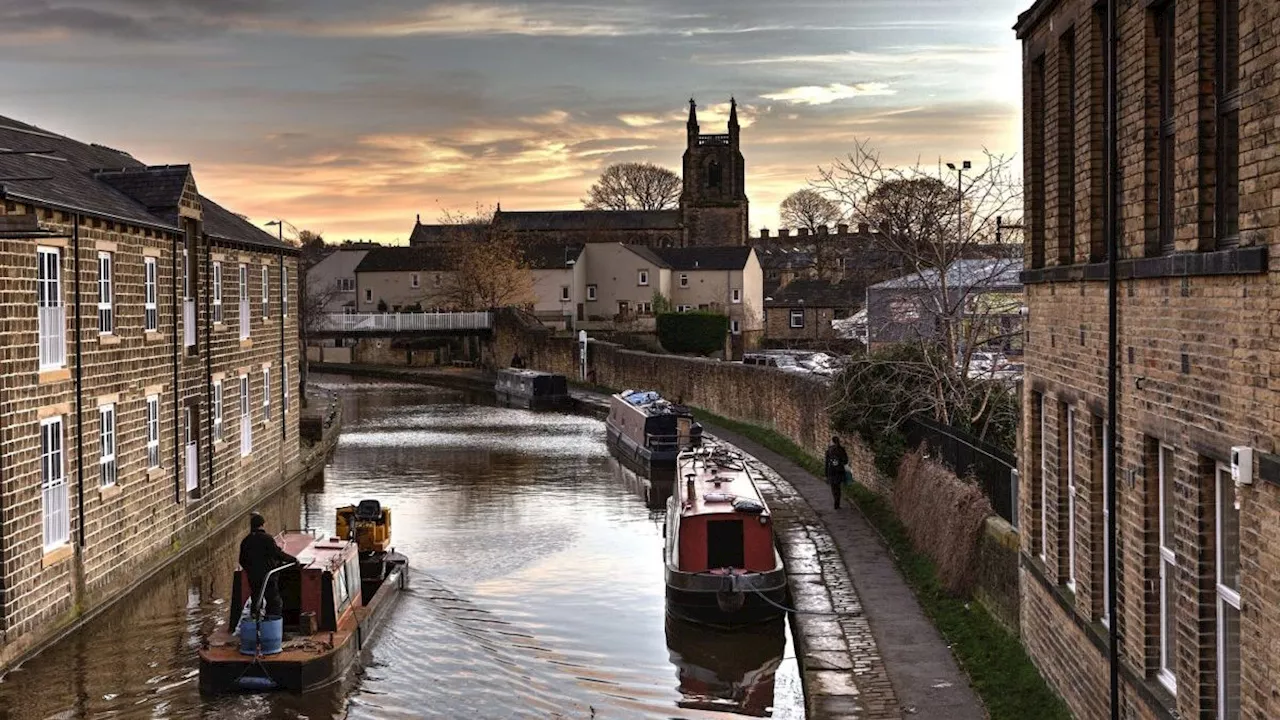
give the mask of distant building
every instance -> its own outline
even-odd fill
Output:
[[[394,246],[369,250],[354,268],[356,291],[356,312],[361,314],[378,312],[423,311],[449,309],[448,293],[452,277],[447,256],[435,247],[416,247]]]
[[[983,337],[998,335],[1002,338],[999,349],[1016,352],[1021,346],[1021,315],[1023,286],[1019,278],[1021,266],[1017,260],[1004,259],[955,260],[944,275],[938,269],[926,269],[873,285],[866,290],[868,342],[872,349],[889,343],[918,341],[939,338],[945,323],[951,321],[951,316],[980,318],[1002,329],[996,333],[984,333]]]
[[[564,330],[572,325],[572,319],[575,311],[574,298],[574,268],[583,250],[583,245],[544,244],[527,248],[524,253],[525,259],[531,268],[535,300],[532,311],[537,318],[545,324]]]
[[[865,299],[865,287],[859,283],[840,283],[819,279],[801,279],[792,282],[765,298],[766,324],[765,337],[771,340],[794,341],[814,341],[834,339],[840,337],[833,327],[833,321],[849,318],[861,308]]]
[[[307,270],[307,291],[314,297],[324,297],[326,301],[323,312],[332,314],[357,312],[357,287],[356,268],[368,253],[367,249],[350,250],[340,245],[340,249],[332,251]]]

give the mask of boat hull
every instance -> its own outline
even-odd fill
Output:
[[[572,409],[573,403],[572,397],[568,395],[541,395],[531,396],[516,392],[512,392],[499,389],[495,389],[495,394],[498,404],[509,407],[533,410],[567,410]]]
[[[611,422],[606,421],[607,443],[613,453],[625,466],[647,478],[656,476],[662,479],[673,479],[679,453],[676,449],[655,451],[634,441]]]
[[[775,569],[767,572],[752,572],[736,574],[696,573],[681,571],[668,562],[665,571],[667,612],[674,617],[691,622],[719,627],[740,627],[770,621],[784,615],[788,602],[788,587],[781,557],[777,556]]]
[[[233,635],[222,638],[224,643],[200,650],[200,688],[203,693],[253,692],[283,690],[298,693],[309,692],[340,681],[359,660],[363,651],[371,644],[399,599],[401,592],[408,584],[408,562],[403,556],[395,555],[391,568],[371,600],[358,610],[357,619],[353,627],[331,633],[325,632],[310,636],[303,650],[287,648],[280,654],[258,658],[240,654],[238,639]]]

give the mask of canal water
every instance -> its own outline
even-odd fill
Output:
[[[458,392],[320,376],[317,387],[343,396],[345,430],[322,482],[285,491],[261,506],[271,528],[310,526],[333,532],[333,508],[374,497],[393,510],[393,544],[411,559],[411,585],[370,651],[365,667],[342,684],[303,696],[281,694],[208,697],[198,691],[197,652],[201,638],[226,621],[230,578],[243,528],[236,524],[72,636],[0,679],[0,720],[40,718],[725,718],[768,715],[789,720],[804,717],[799,675],[785,622],[731,635],[671,622],[665,618],[662,563],[662,515],[655,489],[619,466],[608,454],[602,422],[588,418],[499,408]]]

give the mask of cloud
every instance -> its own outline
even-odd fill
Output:
[[[543,6],[537,9],[527,6],[511,6],[461,3],[441,5],[414,12],[391,14],[381,17],[325,23],[303,23],[300,28],[311,34],[360,37],[515,35],[541,37],[607,37],[652,32],[652,25],[630,22],[640,19],[620,8],[608,13],[595,9],[557,5]],[[604,20],[583,21],[588,16]]]
[[[988,64],[999,60],[1006,49],[994,46],[892,46],[881,48],[876,51],[850,51],[831,53],[770,55],[762,56],[721,56],[699,57],[694,59],[705,64],[722,66],[759,65],[851,65],[897,66],[917,64]]]
[[[563,110],[551,110],[539,115],[522,117],[520,121],[528,124],[537,125],[558,125],[563,124],[571,118],[570,113]]]
[[[761,95],[762,98],[784,102],[791,104],[822,105],[856,97],[891,95],[895,93],[886,82],[863,82],[852,85],[834,83],[824,86],[804,86],[791,88],[777,92]]]

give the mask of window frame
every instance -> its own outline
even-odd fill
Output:
[[[1066,586],[1073,594],[1077,589],[1076,555],[1076,545],[1077,529],[1076,525],[1075,438],[1075,407],[1068,405],[1065,409],[1065,461],[1066,475],[1065,479],[1067,526],[1067,561],[1068,569]]]
[[[1156,188],[1157,192],[1157,254],[1166,255],[1176,251],[1176,132],[1177,128],[1176,113],[1176,26],[1177,22],[1176,3],[1170,0],[1154,8],[1157,61],[1157,103],[1158,111]]]
[[[212,264],[212,298],[211,302],[212,306],[213,321],[214,325],[223,323],[223,307],[222,266],[220,261],[214,261]]]
[[[372,299],[372,288],[365,288],[364,295],[365,297],[364,302],[369,303],[373,302]]]
[[[1215,73],[1216,99],[1214,236],[1216,250],[1238,247],[1240,241],[1239,220],[1239,131],[1243,92],[1239,76],[1239,0],[1216,0],[1216,30],[1217,52]]]
[[[730,300],[732,304],[740,304],[742,301],[742,288],[732,288],[730,292],[731,294],[731,300]]]
[[[349,292],[353,293],[357,291],[355,278],[343,277],[338,279],[339,285],[339,292],[347,293]]]
[[[224,381],[220,379],[213,381],[212,409],[214,441],[219,442],[224,441],[223,409],[224,405]]]
[[[281,267],[280,281],[281,305],[282,318],[287,318],[289,313],[289,277],[288,268],[282,264]]]
[[[251,385],[248,373],[239,376],[239,388],[240,392],[239,403],[241,430],[241,444],[240,451],[241,457],[248,457],[252,451],[252,420],[251,397]]]
[[[586,299],[588,302],[597,301],[597,285],[593,284],[588,284],[586,287]]]
[[[271,421],[271,399],[270,384],[271,372],[270,368],[263,368],[263,381],[264,393],[262,405],[263,411],[263,417],[264,423]]]
[[[251,331],[250,318],[251,310],[250,306],[249,275],[247,263],[240,263],[238,267],[239,299],[237,311],[240,324],[240,340],[250,339]]]
[[[732,335],[737,335],[741,334],[741,325],[739,320],[735,319],[730,319],[730,331]]]
[[[1105,627],[1109,627],[1110,619],[1108,602],[1110,591],[1110,569],[1112,560],[1111,556],[1110,537],[1107,529],[1110,515],[1107,499],[1111,491],[1113,480],[1109,472],[1110,466],[1110,425],[1104,418],[1101,423],[1102,429],[1102,469],[1101,473],[1102,483],[1101,512],[1102,523],[1101,542],[1103,554],[1102,573],[1102,598],[1100,618],[1101,624]]]
[[[114,402],[99,406],[99,427],[100,453],[99,464],[100,468],[99,479],[99,489],[114,487],[118,481],[118,472],[117,453],[118,445],[116,408]]]
[[[264,319],[269,317],[269,300],[270,296],[269,289],[269,266],[264,263],[261,267],[261,290],[262,316]]]
[[[158,332],[158,263],[156,257],[144,257],[144,332]]]
[[[112,252],[100,251],[97,253],[98,275],[97,287],[98,291],[97,311],[99,335],[113,335],[115,330],[114,295],[114,260]]]
[[[690,283],[689,275],[686,273],[681,273],[679,276],[679,287],[684,288],[688,288]]]
[[[420,277],[420,273],[412,272],[410,278],[410,287],[415,289],[421,287]]]
[[[789,309],[789,329],[803,329],[805,326],[805,313],[804,309]]]
[[[41,371],[60,369],[67,366],[66,355],[67,333],[63,283],[62,253],[60,248],[55,247],[37,246],[36,251],[37,269],[36,282],[37,290],[36,297],[38,312],[37,334],[38,338],[38,366]],[[57,315],[61,317],[56,327],[46,327],[46,319],[47,315]],[[60,340],[56,359],[51,357],[55,343]],[[61,312],[39,312],[56,309]],[[54,273],[53,277],[48,276],[50,272]]]
[[[1177,693],[1176,664],[1177,637],[1176,632],[1176,592],[1173,586],[1178,568],[1176,552],[1172,545],[1172,503],[1174,469],[1167,466],[1166,455],[1176,462],[1176,456],[1174,448],[1162,442],[1157,449],[1159,574],[1158,578],[1159,606],[1159,653],[1157,667],[1157,679],[1170,693]]]
[[[288,363],[282,364],[281,378],[282,398],[282,417],[287,416],[289,409],[289,393],[288,370]]]
[[[570,291],[571,290],[570,286],[561,286],[561,295],[560,302],[568,302],[571,300]]]
[[[66,474],[66,461],[65,424],[62,414],[40,420],[40,461],[42,540],[43,551],[47,553],[70,543],[70,513],[69,486]],[[62,507],[61,524],[54,527],[56,516],[52,516],[48,501],[55,492],[61,492]],[[56,436],[51,429],[53,425],[57,425]],[[57,536],[53,537],[53,532],[58,532]],[[55,455],[57,463],[55,468],[54,461]],[[56,438],[56,448],[53,442]]]
[[[637,286],[649,286],[649,269],[639,269],[637,272]]]
[[[1047,398],[1043,393],[1040,397],[1040,492],[1040,547],[1039,558],[1042,563],[1047,563],[1048,520],[1048,484],[1047,480],[1048,460],[1048,414],[1046,410]]]
[[[147,469],[153,469],[161,467],[159,405],[159,394],[146,396],[145,401],[145,420],[147,460]]]
[[[1238,574],[1240,565],[1238,489],[1235,484],[1230,467],[1219,462],[1215,468],[1215,569],[1216,621],[1215,632],[1217,704],[1215,716],[1218,720],[1238,720],[1240,716],[1240,683],[1237,675],[1233,697],[1228,697],[1227,657],[1229,652],[1234,651],[1237,673],[1240,667],[1239,625],[1242,606],[1239,586],[1233,588],[1223,578],[1225,544],[1223,534],[1225,509],[1229,503],[1235,516],[1235,566]],[[1235,612],[1237,627],[1235,648],[1227,648],[1226,617],[1229,608]],[[1228,710],[1229,702],[1233,712]]]

